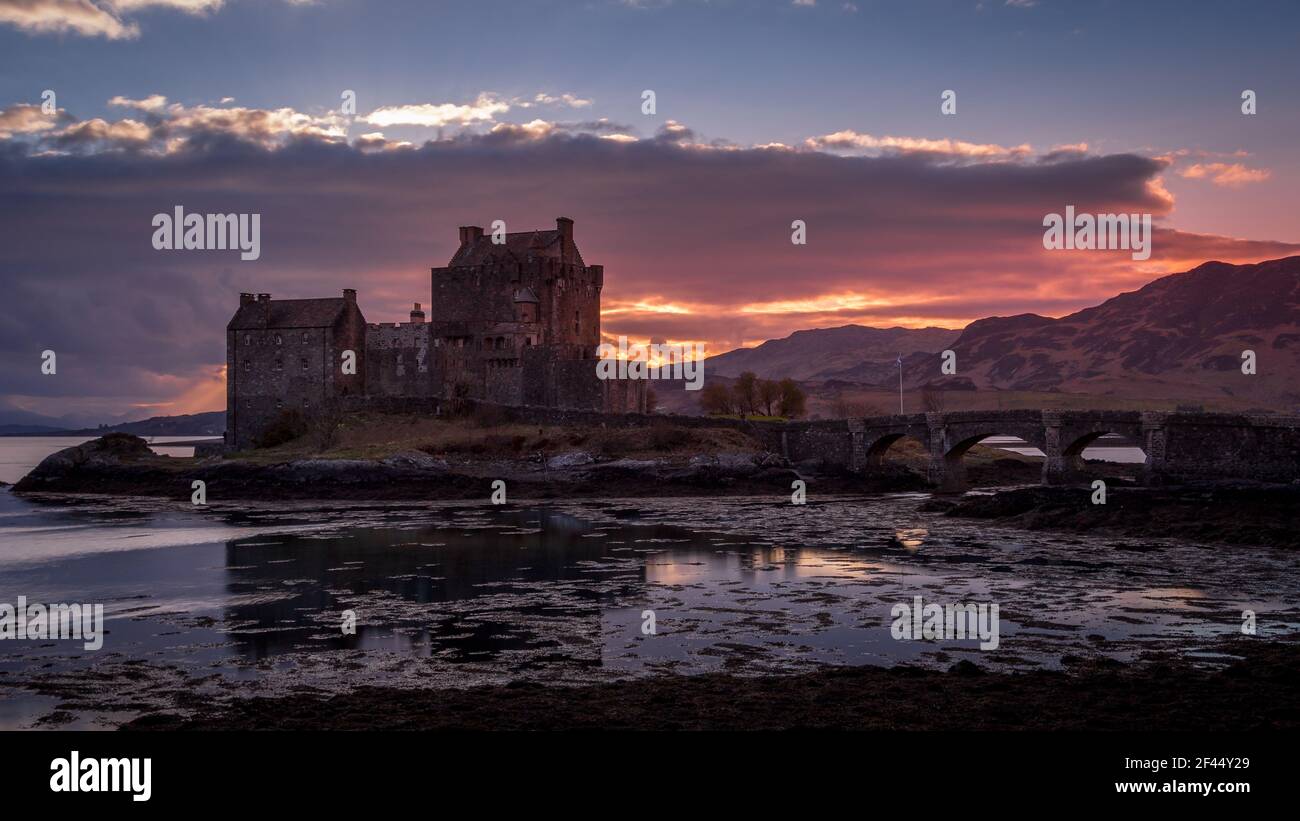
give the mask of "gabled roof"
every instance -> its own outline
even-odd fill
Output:
[[[340,298],[301,299],[257,301],[242,305],[228,324],[228,330],[253,330],[277,328],[326,328],[334,326],[344,311],[347,300]]]
[[[516,262],[525,262],[530,258],[565,258],[566,262],[585,265],[575,243],[570,243],[567,257],[563,252],[561,231],[552,229],[511,233],[506,233],[504,244],[494,244],[490,234],[485,234],[459,248],[447,267],[476,266],[505,261]]]
[[[535,292],[531,287],[526,286],[522,288],[516,289],[513,302],[517,303],[538,303],[540,302]]]

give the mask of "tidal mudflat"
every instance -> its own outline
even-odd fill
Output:
[[[1168,656],[1207,671],[1233,663],[1249,645],[1300,633],[1300,553],[1272,548],[1003,528],[922,510],[927,494],[822,497],[796,507],[785,497],[681,498],[529,503],[290,503],[193,506],[159,499],[0,495],[0,586],[6,601],[103,602],[108,619],[104,648],[92,653],[69,641],[5,641],[0,659],[0,722],[5,726],[113,727],[151,714],[185,715],[253,697],[329,697],[372,686],[404,690],[462,688],[484,685],[575,686],[685,676],[789,677],[847,667],[907,665],[941,673],[966,660],[991,673],[1050,671]],[[996,650],[981,650],[977,639],[898,641],[891,633],[891,609],[916,597],[936,603],[997,603],[1001,638]],[[1255,613],[1257,635],[1242,634],[1243,612]],[[341,629],[346,610],[356,615],[355,635]]]

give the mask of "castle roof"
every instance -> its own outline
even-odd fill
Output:
[[[310,328],[333,327],[343,313],[347,300],[343,298],[319,298],[315,299],[261,300],[242,304],[227,326],[229,330],[255,330],[277,328]]]
[[[580,252],[571,240],[565,248],[562,231],[553,229],[506,233],[504,244],[494,244],[490,235],[480,235],[461,245],[449,263],[449,267],[478,266],[500,262],[524,262],[531,258],[554,258],[580,265],[584,265]]]

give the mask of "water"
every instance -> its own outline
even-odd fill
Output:
[[[1125,464],[1144,464],[1146,457],[1145,452],[1139,447],[1134,446],[1125,438],[1112,434],[1105,434],[1081,452],[1081,457],[1086,460],[1102,461]],[[1006,450],[1023,455],[1042,457],[1046,455],[1039,449],[1028,445],[1024,440],[1010,436],[990,436],[982,440],[981,444]]]
[[[359,684],[448,688],[529,678],[550,683],[579,683],[662,673],[777,673],[848,664],[948,666],[961,657],[998,669],[1058,668],[1071,657],[1131,660],[1146,652],[1165,651],[1222,662],[1220,638],[1241,639],[1241,611],[1255,610],[1261,636],[1300,630],[1300,556],[1262,547],[1225,547],[1001,529],[918,511],[926,494],[823,498],[812,489],[809,506],[794,507],[783,493],[771,497],[616,500],[498,506],[469,503],[242,503],[202,508],[163,500],[47,497],[38,503],[0,490],[0,603],[103,603],[108,631],[102,650],[88,653],[77,641],[0,640],[0,727],[111,727],[143,713],[252,694],[275,695],[303,689],[341,693]],[[927,603],[998,603],[1001,646],[982,652],[976,640],[898,641],[891,636],[892,607],[920,594]],[[0,463],[32,466],[47,453],[80,439],[0,438]],[[355,636],[340,629],[347,610],[357,615]],[[646,610],[654,613],[655,634],[643,633]]]
[[[47,456],[65,448],[82,444],[97,437],[71,436],[9,436],[0,438],[0,481],[11,484],[15,483]],[[157,454],[178,457],[193,457],[194,446],[167,446],[168,442],[190,442],[202,440],[216,440],[221,437],[169,436],[156,436],[148,439],[153,451]]]
[[[104,603],[108,630],[102,651],[87,653],[77,641],[0,641],[0,726],[112,727],[139,714],[239,696],[300,691],[343,692],[359,684],[444,688],[531,678],[550,683],[579,683],[650,674],[725,671],[754,674],[807,670],[826,665],[914,663],[945,668],[963,657],[1000,670],[1060,666],[1070,656],[1131,660],[1150,650],[1197,654],[1239,635],[1242,609],[1256,610],[1262,636],[1300,629],[1300,556],[1263,548],[1230,548],[1004,530],[916,511],[925,494],[819,499],[797,508],[786,497],[592,501],[499,507],[464,503],[214,505],[198,512],[185,503],[135,499],[35,503],[0,491],[0,602]],[[934,603],[999,603],[1000,648],[981,652],[974,640],[900,642],[890,636],[891,608],[918,595]],[[355,636],[340,629],[346,609],[357,615]],[[644,634],[645,610],[654,612],[656,633]]]

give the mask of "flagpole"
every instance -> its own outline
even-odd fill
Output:
[[[899,397],[900,406],[899,416],[904,415],[903,396],[903,364],[900,351],[898,356],[897,363],[899,367]]]

